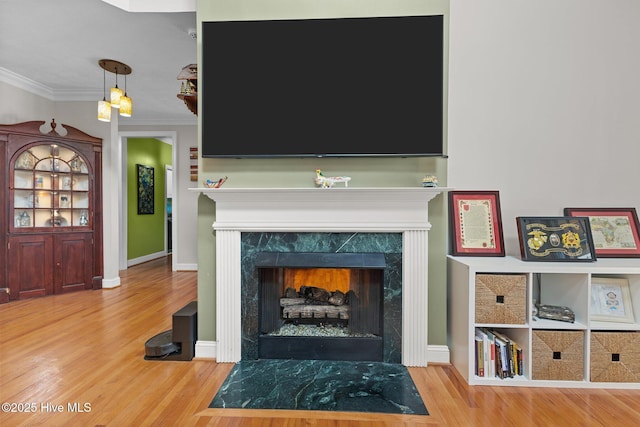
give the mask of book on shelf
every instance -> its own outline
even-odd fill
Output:
[[[475,352],[476,356],[475,364],[476,368],[475,371],[477,376],[481,377],[485,377],[484,364],[484,348],[483,338],[476,336],[475,340],[476,350]]]
[[[499,355],[498,360],[496,364],[497,376],[502,379],[509,377],[509,360],[507,348],[508,346],[508,341],[504,339],[500,336],[496,335],[495,341],[496,345],[496,350]]]
[[[513,378],[515,374],[515,366],[513,356],[513,347],[514,343],[509,337],[497,331],[492,331],[496,336],[496,338],[500,340],[503,345],[501,346],[501,350],[503,354],[502,366],[503,374],[503,378]]]
[[[489,368],[490,362],[490,345],[487,337],[482,330],[478,329],[476,331],[477,355],[477,375],[481,377],[485,377],[490,376],[490,372]]]
[[[483,349],[484,367],[485,377],[494,377],[496,372],[495,367],[495,337],[488,329],[484,328],[478,328],[476,331],[476,337],[482,338],[483,345]]]

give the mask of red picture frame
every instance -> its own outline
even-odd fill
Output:
[[[635,208],[565,208],[564,212],[566,216],[577,216],[588,217],[596,255],[600,258],[629,258],[640,257],[640,225],[637,213]]]
[[[449,209],[451,244],[451,253],[455,256],[505,256],[504,242],[499,195],[499,191],[450,191],[449,196]]]

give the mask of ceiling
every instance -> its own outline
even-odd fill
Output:
[[[57,0],[53,1],[33,0],[0,0],[0,80],[55,101],[96,101],[103,98],[103,71],[98,64],[99,59],[111,59],[126,63],[132,68],[132,73],[127,76],[126,89],[133,102],[133,114],[131,118],[119,118],[119,124],[133,124],[197,124],[197,119],[177,96],[180,86],[177,76],[184,66],[197,62],[197,57],[195,0]],[[107,73],[106,79],[107,90],[115,84],[115,74]],[[124,89],[125,79],[120,75],[117,86]],[[134,13],[127,10],[143,10]]]

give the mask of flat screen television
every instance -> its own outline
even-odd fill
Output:
[[[200,92],[202,97],[202,156],[208,158],[224,158],[358,156],[443,156],[443,16],[423,16],[202,22],[202,75]]]

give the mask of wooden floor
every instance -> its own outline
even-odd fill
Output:
[[[431,415],[427,417],[350,413],[221,409],[209,409],[208,405],[231,369],[232,364],[218,364],[211,360],[177,361],[147,361],[143,358],[145,341],[155,335],[171,328],[171,314],[196,298],[196,274],[192,272],[170,272],[170,260],[162,259],[134,267],[121,274],[122,285],[116,289],[91,291],[12,302],[0,306],[0,401],[3,405],[0,415],[0,426],[156,426],[347,427],[446,426],[621,426],[640,425],[640,391],[493,387],[467,387],[450,366],[432,366],[409,369]]]

